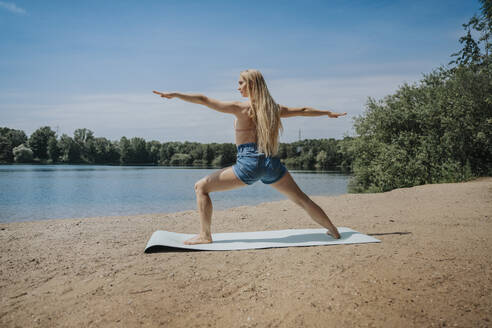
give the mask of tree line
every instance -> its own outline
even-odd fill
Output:
[[[142,165],[201,166],[224,167],[235,163],[237,148],[233,143],[216,143],[204,144],[196,142],[160,142],[155,140],[149,141],[139,137],[128,138],[124,137],[117,141],[112,141],[102,137],[95,137],[91,130],[84,128],[76,129],[72,137],[66,134],[58,138],[55,132],[48,125],[37,129],[28,138],[24,131],[12,129],[5,127],[0,128],[0,163],[30,163],[53,164],[59,163],[72,164]],[[351,159],[343,155],[344,145],[351,138],[347,136],[345,140],[326,139],[314,140],[305,140],[292,143],[280,143],[278,155],[287,167],[297,169],[340,169],[346,171],[350,169]]]

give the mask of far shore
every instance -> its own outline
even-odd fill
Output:
[[[398,189],[383,193],[311,197],[322,207],[337,226],[350,228],[378,238],[382,243],[370,244],[298,247],[235,251],[171,252],[144,253],[145,244],[155,230],[166,230],[194,234],[200,229],[197,210],[171,213],[0,223],[0,327],[7,327],[355,327],[489,327],[492,322],[492,177],[483,177],[469,182],[425,185]],[[211,233],[319,227],[300,207],[287,200],[214,211]]]
[[[0,163],[0,167],[3,166],[23,166],[28,165],[41,166],[52,165],[56,166],[60,165],[79,166],[100,166],[123,167],[142,166],[153,167],[157,167],[175,169],[209,169],[218,170],[222,168],[228,166],[196,165],[173,165],[165,164],[167,165],[149,163],[145,164],[115,164],[107,163],[103,164],[85,163]],[[288,165],[286,165],[289,171],[294,172],[305,172],[328,173],[332,173],[334,172],[348,175],[352,175],[353,173],[347,170],[343,169],[339,166],[331,167],[321,169],[315,168],[311,170],[293,167]],[[235,163],[230,163],[231,166]]]

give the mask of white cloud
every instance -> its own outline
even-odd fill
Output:
[[[60,126],[59,136],[63,133],[73,136],[73,131],[78,128],[89,128],[98,137],[105,137],[111,140],[117,140],[124,136],[129,138],[137,136],[148,140],[171,141],[171,140],[209,142],[234,142],[233,116],[212,110],[204,106],[185,102],[177,98],[171,99],[162,98],[150,92],[145,94],[87,94],[70,96],[56,95],[51,99],[33,94],[28,98],[22,93],[0,94],[0,115],[4,126],[23,130],[29,135],[41,126],[49,125],[53,128]],[[327,109],[337,112],[348,112],[347,116],[334,119],[327,117],[298,117],[283,119],[285,131],[281,138],[281,142],[291,142],[297,140],[300,128],[302,138],[342,138],[345,133],[351,134],[353,119],[364,111],[368,96],[378,99],[394,92],[405,82],[412,84],[422,78],[419,74],[387,74],[320,78],[299,78],[271,79],[266,81],[271,94],[278,103],[289,106],[305,106],[321,109]],[[220,100],[245,100],[236,89],[238,85],[229,85],[230,79],[226,79],[228,84],[216,85],[207,90],[195,91],[181,91],[185,93],[201,93]]]
[[[13,3],[3,2],[5,1],[0,1],[0,7],[1,7],[11,12],[18,14],[26,14],[26,11]]]
[[[269,88],[276,101],[282,105],[297,107],[310,107],[337,112],[347,112],[346,116],[333,119],[326,117],[296,117],[283,120],[285,129],[283,141],[288,142],[296,140],[301,128],[301,138],[342,138],[345,132],[351,135],[353,119],[364,111],[366,102],[369,96],[378,99],[394,92],[405,82],[411,84],[419,79],[419,76],[411,75],[398,75],[380,75],[356,77],[343,77],[319,79],[285,79],[271,81]]]
[[[9,94],[0,95],[0,114],[3,126],[23,130],[29,135],[39,127],[47,125],[53,128],[60,126],[59,135],[64,134],[73,135],[73,131],[78,128],[86,128],[93,131],[96,137],[105,137],[112,140],[119,139],[123,136],[130,137],[138,136],[149,140],[153,139],[163,141],[170,140],[209,141],[224,142],[233,140],[232,127],[234,117],[215,112],[204,106],[186,103],[179,99],[163,99],[149,92],[149,94],[104,94],[78,95],[64,98],[58,102],[50,101],[51,103],[40,104],[33,101],[36,96],[32,95],[33,99],[22,99],[21,95]],[[223,132],[230,129],[229,133]]]

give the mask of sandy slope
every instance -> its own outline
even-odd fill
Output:
[[[483,327],[492,326],[492,177],[465,183],[426,185],[378,194],[349,194],[333,197],[313,197],[326,211],[337,226],[345,226],[374,236],[383,242],[376,244],[281,248],[223,252],[176,252],[144,254],[143,249],[154,230],[167,230],[188,233],[198,232],[198,217],[196,211],[156,215],[72,219],[0,224],[0,327],[86,327],[130,327],[134,326],[193,327],[412,327],[435,326]],[[300,208],[286,200],[214,212],[212,232],[272,230],[294,228],[319,228]]]

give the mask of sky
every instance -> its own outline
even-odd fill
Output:
[[[305,107],[349,113],[343,117],[294,117],[282,119],[284,129],[280,142],[292,142],[301,139],[336,138],[355,135],[353,120],[365,112],[368,96],[378,100],[394,92],[405,83],[415,84],[434,69],[451,61],[450,55],[460,49],[459,37],[465,34],[462,25],[481,10],[479,0],[425,0],[243,1],[134,0],[30,1],[0,1],[0,126],[23,130],[28,136],[41,126],[49,126],[59,135],[73,136],[74,129],[87,128],[97,137],[119,140],[122,136],[143,138],[148,141],[234,142],[233,115],[217,112],[205,106],[186,102],[178,98],[166,99],[153,94],[152,90],[167,92],[198,93],[223,101],[247,101],[238,91],[239,72],[246,69],[258,69],[263,75],[271,95],[277,103],[291,107]]]

